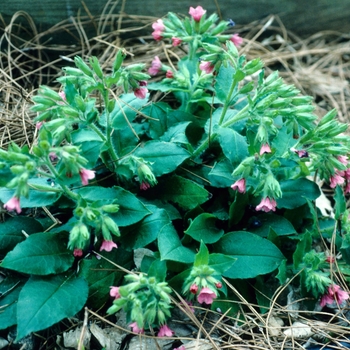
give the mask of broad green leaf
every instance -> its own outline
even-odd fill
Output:
[[[20,272],[28,274],[44,275],[61,273],[69,269],[73,263],[74,259],[72,252],[67,249],[67,234],[63,233],[56,234],[48,233],[38,233],[30,235],[25,241],[18,244],[13,251],[9,252],[4,259],[0,267],[11,269]]]
[[[88,306],[96,309],[100,308],[103,304],[109,300],[109,296],[110,286],[118,286],[124,274],[114,265],[111,262],[128,269],[132,268],[132,253],[126,251],[122,248],[117,248],[108,253],[108,260],[102,258],[98,259],[94,256],[89,259],[82,259],[79,264],[79,276],[84,278],[89,287],[89,296],[87,302]],[[105,255],[102,252],[101,255]]]
[[[188,248],[183,246],[176,231],[171,223],[170,223],[159,232],[158,239],[158,246],[161,258],[161,260],[168,260],[175,261],[187,264],[194,262],[195,256],[194,252]]]
[[[128,126],[128,122],[133,121],[138,113],[147,102],[149,98],[141,99],[137,98],[133,93],[126,93],[128,94],[121,95],[116,101],[114,110],[111,112],[110,116],[112,120],[112,125],[114,129],[123,129]]]
[[[231,268],[234,263],[236,262],[237,258],[231,256],[218,253],[214,253],[209,255],[209,266],[216,270],[218,274],[223,275],[227,270]]]
[[[337,186],[336,186],[334,198],[335,202],[335,219],[338,220],[339,220],[345,211],[346,209],[346,200],[342,189],[339,185]]]
[[[285,284],[287,282],[288,276],[287,271],[288,273],[287,263],[287,259],[284,259],[281,263],[278,270],[278,275],[277,273],[276,277],[279,281],[281,285]]]
[[[189,142],[186,135],[186,129],[189,125],[192,122],[182,122],[177,124],[176,124],[169,128],[160,138],[161,141],[178,143],[181,144],[188,144]]]
[[[158,282],[164,282],[166,278],[167,273],[167,269],[166,262],[158,259],[157,259],[153,261],[149,268],[148,273],[148,277],[152,277],[151,276],[156,278]]]
[[[216,216],[208,213],[202,213],[195,218],[191,223],[189,228],[184,232],[199,242],[203,241],[203,243],[208,244],[214,243],[218,241],[224,234],[224,230],[220,229],[215,226],[216,220]]]
[[[190,157],[190,153],[186,150],[180,146],[174,143],[169,142],[157,141],[147,141],[143,146],[138,148],[135,152],[135,155],[142,158],[147,161],[151,162],[153,172],[156,177],[169,173],[173,171],[187,159]]]
[[[229,159],[232,164],[237,165],[249,155],[248,150],[247,142],[246,138],[234,130],[229,128],[218,128],[217,131],[219,137],[218,138],[221,147],[226,158]]]
[[[226,234],[214,245],[215,251],[227,255],[237,258],[237,260],[232,267],[223,274],[226,277],[237,279],[253,278],[259,275],[266,274],[278,268],[284,257],[278,248],[271,242],[257,235],[244,231],[238,231],[236,232],[231,232]]]
[[[51,205],[57,201],[60,197],[62,193],[59,186],[56,185],[52,186],[48,183],[46,179],[42,178],[35,178],[27,180],[30,186],[28,199],[27,197],[20,197],[20,204],[22,208],[31,208],[47,206]],[[2,188],[0,190],[0,201],[5,203],[14,196],[15,192],[16,191],[12,189]]]
[[[288,127],[282,127],[282,129],[278,132],[276,136],[273,140],[271,145],[272,147],[275,151],[275,156],[278,157],[282,157],[285,153],[289,154],[291,148],[295,145],[297,141],[293,138],[293,131],[288,131]]]
[[[200,243],[200,248],[198,252],[195,257],[194,266],[197,267],[203,265],[208,265],[209,263],[209,251],[205,244],[204,244],[202,240]]]
[[[221,65],[219,72],[216,78],[215,85],[215,90],[217,98],[223,103],[225,103],[228,97],[227,95],[231,88],[231,86],[233,82],[233,78],[235,73],[235,69],[230,65],[225,66]]]
[[[169,217],[164,209],[159,209],[155,207],[152,207],[153,213],[147,216],[141,221],[135,224],[125,227],[122,231],[122,241],[124,245],[125,249],[131,250],[144,247],[153,242],[157,239],[158,235],[162,228],[170,223]]]
[[[232,175],[234,168],[230,161],[227,158],[216,163],[215,164],[213,168],[210,172],[208,176],[212,186],[222,188],[227,187],[227,188],[231,186],[234,182]]]
[[[24,232],[29,235],[33,233],[41,232],[43,229],[42,225],[34,218],[18,216],[19,217],[14,217],[8,218],[5,222],[1,223],[0,236],[0,254],[4,255],[15,247],[19,243],[25,239],[25,235],[22,233]]]
[[[85,280],[70,274],[65,273],[60,275],[40,277],[42,276],[32,276],[21,290],[18,301],[17,310],[17,340],[21,339],[30,333],[45,329],[60,321],[65,318],[72,317],[83,307],[87,299],[88,293],[88,286]]]
[[[269,213],[259,215],[258,219],[261,225],[256,228],[250,228],[251,232],[263,237],[268,237],[271,228],[278,236],[287,235],[291,235],[296,234],[296,231],[291,223],[286,219],[282,216],[277,215]]]
[[[156,103],[152,103],[148,106],[144,108],[143,112],[148,116],[153,119],[148,119],[149,127],[149,131],[152,138],[156,139],[160,137],[164,134],[168,127],[167,115],[167,111],[169,108],[168,104],[161,102]]]
[[[176,203],[183,208],[188,210],[193,209],[199,205],[205,202],[209,197],[209,193],[203,187],[192,181],[176,175],[174,175],[165,182],[163,183],[159,183],[156,189],[159,199],[168,200]]]
[[[118,212],[110,215],[116,222],[120,227],[131,225],[143,219],[147,215],[148,215],[152,212],[146,208],[146,207],[135,195],[128,191],[120,187],[116,186],[112,188],[107,188],[96,186],[82,187],[78,192],[85,200],[96,201],[104,200],[106,204],[114,201],[118,204],[120,208]]]
[[[236,224],[240,222],[246,211],[246,208],[249,203],[249,194],[247,193],[242,194],[242,193],[237,192],[234,200],[230,206],[229,213],[229,225],[231,226]]]
[[[5,329],[16,324],[17,322],[17,302],[19,294],[23,286],[23,282],[11,276],[7,276],[0,284],[0,329]]]
[[[282,198],[277,199],[277,204],[278,208],[294,209],[307,203],[307,199],[309,200],[313,200],[317,199],[320,195],[320,190],[317,184],[305,178],[301,178],[301,179],[281,181],[280,184],[282,192]]]

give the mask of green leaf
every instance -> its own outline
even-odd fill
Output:
[[[335,219],[338,220],[339,220],[345,211],[346,209],[346,200],[344,195],[343,190],[339,185],[337,185],[335,191],[334,199],[335,201]]]
[[[234,130],[229,128],[221,128],[221,127],[217,129],[219,142],[224,154],[230,161],[233,165],[237,165],[249,155],[248,151],[248,147],[246,138]]]
[[[0,284],[0,329],[5,329],[16,324],[17,322],[17,302],[19,294],[23,286],[23,282],[11,276],[7,276]]]
[[[307,199],[309,200],[313,200],[317,199],[320,195],[320,190],[317,184],[305,178],[301,178],[301,179],[281,181],[280,184],[282,192],[282,198],[277,199],[277,204],[278,208],[294,209],[307,203]]]
[[[235,69],[230,65],[225,66],[221,65],[219,72],[216,78],[215,86],[215,90],[217,98],[222,102],[225,103],[228,97],[227,95],[231,88],[231,86],[233,82],[233,78],[235,73]]]
[[[216,220],[216,216],[208,213],[202,213],[195,218],[191,223],[189,228],[184,232],[199,242],[203,241],[202,242],[206,244],[216,243],[224,234],[224,230],[218,229],[215,225]]]
[[[161,260],[168,260],[175,261],[187,264],[193,263],[195,256],[194,252],[188,248],[183,246],[176,231],[171,223],[170,223],[159,232],[158,239],[158,246],[161,258]]]
[[[273,140],[271,145],[272,147],[275,151],[275,157],[282,157],[286,152],[289,153],[290,148],[291,148],[296,144],[296,140],[293,137],[293,131],[288,132],[288,128],[286,127],[282,127],[282,129],[278,132],[276,136]]]
[[[153,213],[145,217],[142,221],[130,226],[127,226],[122,232],[122,241],[126,249],[131,250],[144,247],[153,242],[157,239],[158,235],[162,228],[170,223],[169,217],[167,213],[164,209],[159,209],[155,207]]]
[[[193,209],[197,206],[205,202],[209,197],[209,193],[203,187],[192,181],[176,175],[174,175],[165,182],[163,183],[159,183],[156,189],[157,193],[159,199],[168,200],[176,203],[183,208],[188,210]]]
[[[132,253],[127,251],[122,248],[117,248],[108,253],[108,260],[104,259],[98,259],[94,256],[89,259],[82,259],[79,264],[79,276],[84,278],[89,286],[89,294],[87,304],[92,308],[97,309],[103,306],[109,299],[110,286],[115,286],[119,285],[124,273],[111,263],[111,261],[117,265],[122,266],[127,269],[132,268]],[[105,255],[102,252],[101,255]]]
[[[17,340],[21,339],[30,333],[45,329],[60,321],[65,318],[72,317],[83,307],[87,299],[88,293],[88,288],[87,284],[84,280],[73,275],[62,274],[62,275],[40,277],[38,276],[32,276],[21,290],[18,301],[17,312]]]
[[[215,164],[213,168],[210,172],[208,176],[212,186],[220,188],[230,187],[234,182],[232,175],[234,168],[232,164],[228,159],[224,159]]]
[[[22,208],[33,208],[47,206],[51,205],[57,201],[60,197],[62,193],[59,191],[59,187],[57,186],[52,187],[44,178],[35,178],[27,180],[30,186],[29,191],[29,197],[20,197],[20,204]],[[12,189],[2,188],[0,190],[0,201],[5,203],[14,196],[15,192],[16,191]],[[56,190],[57,192],[52,192]]]
[[[192,122],[181,122],[174,125],[168,129],[160,139],[161,141],[178,143],[181,144],[188,144],[189,142],[186,135],[186,129],[189,125]]]
[[[216,270],[218,274],[223,275],[227,270],[231,268],[234,263],[236,262],[237,258],[233,257],[232,256],[218,253],[214,253],[209,255],[209,266]]]
[[[277,273],[276,277],[282,286],[284,284],[287,282],[288,275],[287,274],[288,269],[287,268],[287,259],[284,259],[281,263],[278,270],[278,275]]]
[[[200,243],[200,248],[198,252],[195,256],[194,266],[197,267],[203,265],[208,265],[209,263],[209,251],[205,244],[204,244],[202,240]]]
[[[138,148],[135,152],[135,155],[142,158],[147,161],[151,162],[153,172],[156,177],[173,172],[181,164],[190,157],[190,153],[186,150],[175,143],[158,141],[147,141],[143,146]]]
[[[164,134],[168,127],[167,114],[167,109],[169,108],[168,104],[167,104],[163,102],[159,102],[157,103],[152,103],[143,110],[144,113],[150,117],[154,119],[148,119],[149,126],[149,130],[150,134],[153,139],[156,139],[160,137]],[[157,120],[152,120],[155,119]]]
[[[250,228],[251,232],[263,237],[267,237],[269,235],[271,228],[278,236],[287,235],[291,235],[296,234],[296,231],[291,223],[286,219],[282,216],[269,213],[258,215],[258,219],[262,226],[255,228]]]
[[[131,225],[143,219],[145,216],[150,214],[151,212],[135,195],[128,191],[120,187],[116,186],[112,188],[106,188],[98,186],[90,186],[81,188],[78,192],[82,197],[83,199],[91,201],[100,201],[102,198],[106,203],[106,204],[114,202],[118,204],[120,208],[118,212],[110,215],[116,222],[120,227]]]
[[[294,268],[298,268],[298,266],[302,263],[304,255],[307,253],[311,250],[312,246],[312,235],[308,230],[307,232],[303,234],[300,240],[297,245],[297,246],[293,255],[293,262]]]
[[[25,235],[22,233],[24,232],[29,235],[33,233],[41,232],[43,229],[42,225],[34,218],[17,216],[19,217],[14,217],[8,218],[5,222],[1,223],[0,238],[0,254],[4,255],[9,251],[13,249],[17,244],[25,240]]]
[[[234,265],[223,274],[226,277],[237,279],[253,278],[259,275],[266,274],[278,268],[284,257],[278,248],[271,242],[259,236],[249,232],[242,231],[232,232],[226,234],[214,245],[215,251],[238,259],[237,260]]]
[[[116,102],[114,110],[110,114],[112,121],[112,125],[114,129],[123,129],[129,125],[127,121],[128,119],[129,123],[133,121],[138,113],[147,102],[148,98],[142,99],[138,99],[133,93],[129,93],[120,96]]]
[[[4,259],[0,267],[11,269],[23,273],[40,275],[57,274],[68,270],[73,263],[74,259],[72,252],[67,249],[67,234],[65,233],[56,234],[48,233],[37,233],[30,236],[24,241],[18,244],[13,251],[9,252]]]
[[[148,272],[148,277],[152,277],[151,276],[156,278],[158,282],[164,282],[166,278],[167,272],[167,268],[166,263],[167,262],[156,259],[158,260],[153,261],[153,262],[150,266]]]
[[[229,211],[229,225],[231,226],[236,224],[240,222],[245,213],[247,205],[249,204],[249,194],[247,193],[241,194],[243,193],[236,192],[234,200],[230,206]]]

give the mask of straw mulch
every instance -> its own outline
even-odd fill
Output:
[[[137,62],[150,63],[156,54],[162,61],[172,65],[184,54],[181,48],[154,41],[151,36],[151,23],[157,19],[152,17],[113,14],[113,6],[109,6],[101,15],[96,17],[88,16],[68,19],[43,32],[38,32],[31,18],[25,13],[19,12],[14,15],[10,23],[0,22],[0,147],[6,148],[11,141],[21,145],[27,144],[31,146],[35,139],[34,113],[30,112],[31,98],[41,84],[59,87],[54,80],[62,74],[61,67],[68,65],[73,65],[72,60],[76,54],[85,58],[96,54],[105,69],[109,69],[118,49],[125,48],[129,54],[126,63]],[[295,84],[303,93],[315,97],[316,112],[320,117],[332,108],[337,108],[340,121],[347,122],[350,116],[350,36],[343,33],[326,31],[315,34],[307,38],[300,38],[287,30],[277,17],[272,16],[262,21],[234,28],[245,39],[241,51],[250,59],[260,56],[264,60],[268,72],[278,69],[287,82]],[[192,337],[209,339],[210,349],[302,349],[309,337],[305,335],[298,339],[295,333],[288,337],[283,333],[295,320],[296,311],[291,311],[284,305],[278,305],[279,295],[287,290],[289,286],[284,286],[271,301],[271,308],[262,314],[257,306],[249,304],[237,293],[237,297],[240,301],[241,313],[234,319],[220,313],[210,316],[204,312],[198,319],[189,312],[190,321],[201,330]],[[298,312],[297,319],[306,324],[322,339],[326,338],[336,340],[343,339],[348,332],[348,319],[342,314],[325,316],[326,321],[320,321],[321,315]],[[107,321],[91,312],[87,315],[92,320],[107,325]],[[281,329],[278,323],[277,315],[284,322]]]

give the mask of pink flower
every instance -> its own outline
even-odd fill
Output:
[[[260,151],[260,155],[263,155],[265,153],[271,153],[271,149],[268,143],[264,144],[261,147]]]
[[[156,31],[164,31],[165,29],[164,23],[163,23],[162,19],[158,19],[157,21],[152,24],[152,28]]]
[[[347,165],[348,163],[348,157],[346,156],[341,156],[343,155],[337,157],[337,158],[343,165]]]
[[[142,190],[147,190],[151,187],[150,184],[144,181],[142,183],[141,181],[140,188]]]
[[[215,284],[216,288],[221,289],[222,287],[222,283],[220,282],[218,282]]]
[[[204,303],[210,305],[208,304],[212,304],[214,299],[216,298],[216,293],[209,288],[205,287],[203,287],[198,296],[197,299],[200,304]]]
[[[230,187],[234,190],[236,190],[241,193],[245,193],[246,189],[246,180],[243,178],[237,181]]]
[[[19,198],[18,198],[14,196],[15,197],[13,197],[5,203],[3,207],[9,211],[11,211],[16,210],[16,211],[18,214],[21,213],[20,201]]]
[[[268,197],[264,198],[263,198],[260,203],[256,208],[257,211],[261,211],[268,212],[272,210],[272,211],[276,211],[276,208],[277,204],[275,200]]]
[[[144,333],[144,329],[143,328],[139,328],[137,324],[137,322],[134,322],[132,323],[128,326],[132,328],[132,332],[139,334],[143,334]]]
[[[239,34],[235,33],[237,34],[233,34],[230,39],[233,44],[237,47],[241,46],[241,45],[243,42],[243,38],[240,37]]]
[[[58,91],[59,96],[65,101],[66,101],[66,95],[64,91],[60,91],[59,93]]]
[[[198,288],[197,283],[196,285],[195,283],[190,286],[190,291],[192,294],[196,294],[198,290]]]
[[[104,250],[108,252],[109,252],[114,248],[118,248],[117,244],[112,241],[110,241],[104,240],[102,243],[101,248],[100,246],[100,251]]]
[[[177,348],[172,349],[174,350],[186,350],[185,346],[183,345]]]
[[[56,153],[54,152],[50,152],[49,155],[49,157],[52,162],[58,159],[58,157]]]
[[[138,98],[142,99],[146,98],[148,91],[148,89],[144,87],[139,87],[141,88],[136,88],[134,91],[134,95]]]
[[[342,290],[340,286],[333,284],[335,285],[330,285],[328,288],[328,293],[327,293],[321,297],[320,305],[323,307],[327,304],[333,304],[335,300],[339,305],[343,303],[345,300],[349,299],[349,293],[345,291]]]
[[[189,13],[196,22],[199,22],[204,14],[206,13],[206,9],[205,11],[201,6],[197,6],[196,8],[190,7]]]
[[[163,35],[163,32],[161,31],[157,30],[153,32],[152,33],[153,38],[157,41],[160,41],[163,37],[162,33]]]
[[[121,296],[119,292],[119,287],[115,287],[113,286],[111,287],[110,288],[110,296],[116,299],[119,299]]]
[[[36,123],[36,126],[35,126],[37,130],[41,130],[40,129],[44,123],[43,121]]]
[[[330,186],[331,188],[335,188],[338,184],[340,185],[344,184],[345,180],[340,174],[336,172],[333,176],[330,177]]]
[[[297,150],[293,148],[291,148],[291,151],[295,152],[299,157],[300,158],[305,158],[309,156],[307,151],[305,150]]]
[[[162,325],[164,326],[161,326],[157,335],[159,337],[171,337],[174,333],[175,332],[171,330],[167,325]]]
[[[200,70],[204,71],[207,75],[208,74],[212,73],[215,67],[211,62],[206,61],[202,61],[199,66]]]
[[[173,77],[174,79],[174,74],[171,70],[167,70],[166,74],[166,78],[172,79]]]
[[[182,41],[180,38],[172,37],[172,45],[175,47],[180,45]]]
[[[334,263],[335,261],[335,257],[333,256],[327,256],[325,260],[326,262],[330,263]]]
[[[158,74],[162,67],[162,64],[158,56],[155,56],[151,64],[151,66],[148,70],[148,72],[149,74],[154,76]]]
[[[79,172],[79,173],[81,180],[81,181],[84,186],[87,185],[88,185],[88,180],[96,178],[95,177],[95,171],[90,170],[83,168],[81,168]]]
[[[83,256],[83,252],[82,249],[76,249],[78,248],[74,249],[73,254],[74,257],[81,257]]]
[[[347,183],[344,189],[344,194],[346,194],[350,193],[350,182],[347,182]]]

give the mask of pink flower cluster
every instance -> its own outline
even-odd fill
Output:
[[[345,194],[350,193],[350,168],[345,169],[347,170],[343,170],[335,169],[335,173],[330,178],[330,187],[334,189],[337,185],[341,185],[346,184],[345,187],[344,192]],[[338,160],[343,164],[347,166],[348,164],[348,158],[345,156],[338,156]]]
[[[139,87],[135,89],[134,90],[134,94],[137,98],[144,99],[146,96],[148,92],[148,89],[146,88],[147,84],[147,81],[139,81]]]
[[[213,301],[217,296],[215,292],[211,289],[207,287],[203,287],[197,297],[197,301],[201,304],[205,303],[205,304],[209,305],[213,303]],[[198,290],[198,287],[196,283],[195,283],[190,286],[190,292],[193,294],[197,294]],[[216,285],[217,288],[222,288],[222,286],[221,282],[218,282]]]
[[[337,304],[341,305],[345,300],[349,299],[349,293],[341,289],[342,288],[338,285],[334,284],[328,287],[328,292],[324,295],[321,298],[320,302],[320,306],[323,307],[327,305],[331,305],[336,301]]]
[[[152,33],[153,38],[157,41],[160,41],[163,37],[163,32],[165,29],[164,23],[163,23],[162,19],[158,19],[157,21],[152,24],[152,28],[155,30]]]

